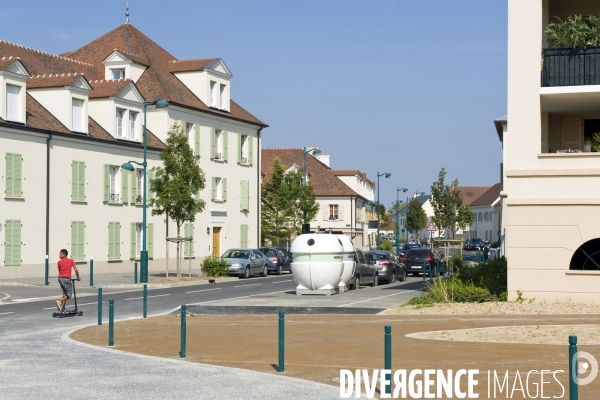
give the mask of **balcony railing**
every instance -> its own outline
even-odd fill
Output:
[[[214,155],[214,159],[217,160],[221,160],[222,158],[222,157],[221,153],[215,153]]]
[[[119,198],[120,198],[118,193],[110,193],[109,196],[109,201],[112,202],[119,202]]]
[[[330,215],[329,218],[330,221],[335,221],[339,219],[338,216],[339,215]]]
[[[245,157],[241,157],[241,163],[244,164],[248,164],[248,159]]]
[[[600,47],[589,47],[585,49],[555,48],[543,49],[543,53],[544,67],[542,73],[542,86],[547,87],[570,86],[593,85],[600,85]]]

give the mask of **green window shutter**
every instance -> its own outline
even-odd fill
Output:
[[[21,220],[5,220],[5,237],[4,248],[5,252],[4,261],[4,265],[9,266],[16,266],[21,265]]]
[[[190,241],[190,251],[191,257],[194,257],[194,240]],[[194,238],[194,223],[190,224],[190,233],[189,231],[190,236],[188,237]]]
[[[80,226],[78,221],[72,221],[71,226],[71,258],[76,261],[81,260],[81,254],[79,253],[80,249],[80,239],[79,230]]]
[[[22,156],[19,154],[13,154],[13,166],[14,170],[13,191],[13,197],[22,197],[23,194],[22,189]]]
[[[226,161],[228,160],[228,132],[226,131],[222,131],[223,138],[222,136],[223,144],[223,160]]]
[[[253,165],[253,156],[254,152],[253,145],[253,138],[252,136],[248,136],[247,142],[248,150],[248,163],[249,165]]]
[[[200,154],[200,126],[199,124],[195,124],[194,127],[194,154],[199,156]]]
[[[241,134],[237,134],[237,162],[240,163],[241,163],[242,155],[242,136]]]
[[[240,206],[241,210],[249,210],[249,181],[241,181],[240,184],[240,189],[241,195]]]
[[[103,178],[104,186],[103,199],[104,203],[109,201],[110,183],[110,166],[106,164],[105,164],[103,169],[103,173],[104,179]]]
[[[221,182],[222,188],[222,199],[223,201],[227,201],[227,180],[226,178],[222,178]]]
[[[342,204],[338,205],[338,218],[341,222],[343,220],[344,210],[344,206],[345,205]]]
[[[329,207],[327,205],[323,205],[323,220],[325,221],[329,220]]]
[[[78,222],[77,225],[77,236],[78,234],[77,243],[77,248],[78,260],[84,260],[85,258],[85,226],[84,222]]]
[[[147,232],[148,238],[147,245],[148,257],[153,259],[154,255],[154,242],[153,227],[153,223],[149,223],[148,225],[147,223]]]
[[[137,203],[137,178],[138,170],[134,168],[134,171],[130,173],[131,180],[130,189],[131,190],[130,195],[130,203],[134,204]]]
[[[5,196],[10,197],[14,197],[14,160],[13,162],[14,156],[12,153],[6,153],[5,159],[6,161],[6,167]]]
[[[216,181],[215,183],[216,178],[211,178],[211,200],[215,200],[216,198]]]
[[[152,169],[148,171],[148,178],[146,187],[147,187],[146,191],[147,199],[151,200],[154,199],[154,192],[151,191],[151,182],[154,178],[155,174],[155,171]]]
[[[178,120],[179,126],[179,132],[184,135],[186,134],[186,122],[182,120],[180,120],[179,122]]]
[[[121,168],[121,178],[122,186],[121,199],[120,199],[123,204],[127,204],[129,202],[127,201],[129,194],[129,178],[130,172]]]
[[[79,191],[78,187],[79,173],[78,171],[79,167],[79,163],[75,161],[72,161],[72,183],[71,181],[72,189],[72,197],[71,195],[72,200],[79,200]]]
[[[79,199],[80,201],[84,201],[86,200],[85,189],[85,168],[86,170],[85,162],[79,162],[78,175],[78,193]]]
[[[211,128],[211,140],[210,155],[210,159],[214,159],[215,155],[216,147],[216,135],[215,128]]]
[[[249,247],[248,246],[248,226],[244,224],[245,225],[241,225],[240,238],[240,247],[245,248]]]
[[[131,223],[130,226],[130,258],[132,259],[136,258],[136,223]]]
[[[114,247],[115,241],[114,235],[115,235],[114,227],[115,223],[113,222],[109,222],[108,228],[109,232],[108,243],[108,260],[114,260],[115,258],[115,251]]]
[[[12,250],[13,246],[12,235],[12,227],[13,221],[7,220],[5,222],[4,249],[4,265],[7,266],[12,265]]]

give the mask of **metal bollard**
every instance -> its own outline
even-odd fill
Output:
[[[180,349],[180,358],[186,358],[186,309],[186,305],[182,305],[181,308],[181,328]]]
[[[429,273],[429,277],[430,283],[433,283],[433,269],[431,263],[432,262],[427,262],[429,263],[426,263]]]
[[[384,331],[385,331],[384,340],[384,369],[391,371],[392,367],[392,352],[391,347],[392,349],[391,332],[391,326],[385,326]],[[386,374],[386,378],[390,383],[386,384],[385,389],[385,393],[391,394],[391,372],[390,374]]]
[[[90,259],[90,286],[91,288],[94,284],[93,280],[94,268],[94,263],[93,256],[91,256]]]
[[[102,288],[98,288],[98,324],[99,326],[102,325],[102,305],[103,307],[102,300]]]
[[[109,331],[108,346],[110,347],[114,346],[114,299],[109,299]]]
[[[136,261],[134,264],[134,284],[137,284],[138,282],[138,265]]]
[[[147,284],[144,284],[143,291],[143,318],[147,318]]]
[[[577,336],[569,336],[569,390],[570,400],[578,400],[578,371],[577,348]]]
[[[48,286],[49,284],[49,257],[47,254],[45,257],[45,285]]]
[[[279,315],[279,351],[278,372],[280,373],[284,373],[284,312],[280,310]]]
[[[427,270],[427,263],[424,263],[423,266],[422,277],[423,275],[423,282],[427,281],[426,280]]]

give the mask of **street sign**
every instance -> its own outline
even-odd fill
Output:
[[[405,229],[403,227],[401,230],[402,233],[405,233]]]
[[[427,226],[426,231],[429,232],[433,232],[437,231],[437,229],[433,221],[430,221],[428,225]]]
[[[450,227],[446,228],[446,232],[449,233],[450,233],[450,228],[448,228]]]
[[[499,229],[497,232],[497,236],[501,236],[501,232]]]

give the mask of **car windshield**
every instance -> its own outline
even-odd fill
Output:
[[[266,255],[264,256],[271,257],[272,257],[276,255],[276,250],[272,249],[264,248],[265,249],[261,249],[262,253]]]
[[[403,248],[403,250],[407,250],[415,248],[416,248],[420,247],[418,245],[413,243],[414,244],[406,244]]]
[[[221,258],[240,258],[245,259],[249,258],[250,251],[246,250],[229,250],[223,254]]]
[[[374,253],[366,253],[367,256],[373,261],[386,260],[387,258],[388,257],[384,254]]]

